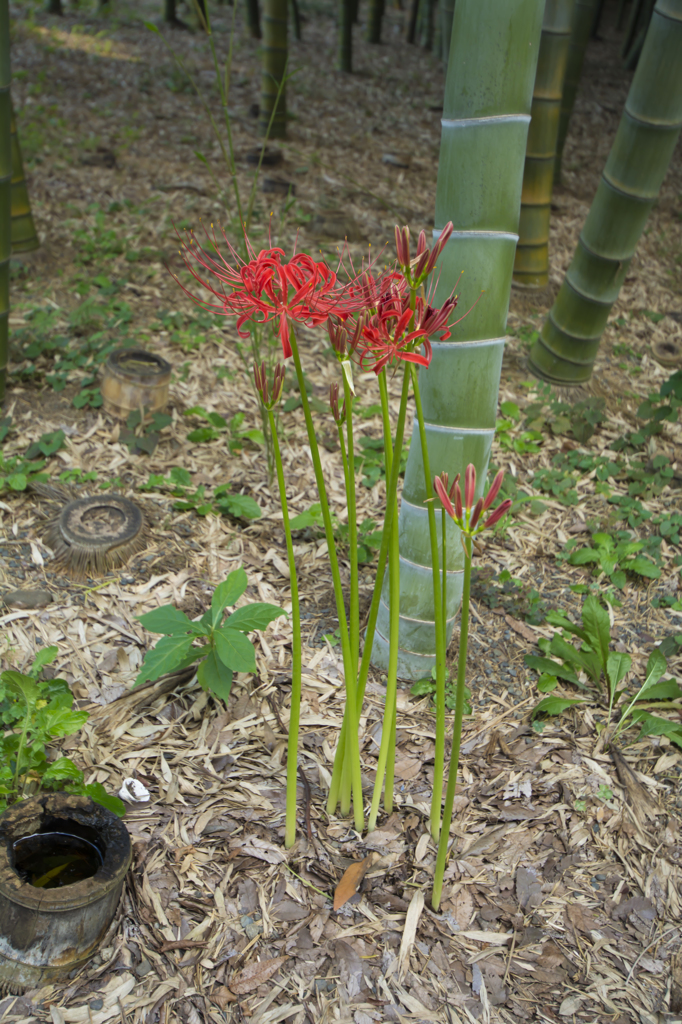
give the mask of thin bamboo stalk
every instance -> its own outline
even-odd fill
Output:
[[[38,248],[40,244],[35,229],[25,178],[21,151],[13,109],[11,106],[11,160],[12,168],[11,191],[11,250],[15,253],[27,252]]]
[[[573,15],[574,0],[546,0],[525,160],[519,227],[519,241],[516,250],[513,279],[515,284],[531,288],[541,288],[547,286],[549,269],[548,246],[553,177],[563,85],[568,55]]]
[[[259,0],[244,0],[244,4],[246,19],[246,23],[251,37],[257,39],[262,39],[260,20]]]
[[[385,0],[370,0],[368,13],[367,36],[367,42],[374,44],[381,44],[381,34],[382,22],[385,6]]]
[[[455,6],[455,0],[440,0],[441,45],[443,63],[447,69],[448,63],[452,32],[452,28]]]
[[[263,7],[262,79],[259,130],[262,135],[266,135],[270,124],[270,138],[284,138],[286,134],[286,87],[282,87],[288,55],[287,23],[288,13],[288,0],[265,0]]]
[[[292,26],[293,26],[294,38],[299,42],[302,38],[301,17],[298,0],[291,0]]]
[[[467,268],[459,288],[461,312],[478,305],[453,329],[450,341],[434,344],[431,366],[418,375],[432,476],[446,469],[451,477],[471,462],[476,466],[479,487],[483,487],[495,428],[497,399],[516,242],[525,151],[544,5],[542,0],[456,0],[446,85],[435,215],[435,238],[450,219],[456,227],[441,256],[435,302],[440,304],[453,289],[463,269]],[[435,659],[434,589],[425,484],[419,429],[414,428],[400,508],[400,630],[399,677],[420,678],[429,675]],[[452,630],[463,587],[463,554],[458,530],[450,519],[447,525],[448,606],[446,617],[448,633]],[[388,592],[385,585],[378,617],[372,662],[386,666],[388,653]],[[435,571],[442,556],[441,525],[437,525],[439,541]]]
[[[425,0],[412,0],[410,9],[410,13],[406,35],[407,42],[412,45],[415,43],[416,35],[416,29],[420,6]]]
[[[589,379],[609,313],[617,298],[636,247],[661,186],[682,127],[682,0],[658,0],[609,157],[572,261],[555,302],[530,355],[530,368],[539,378],[566,385],[577,385]]]
[[[573,108],[578,90],[584,58],[595,16],[598,0],[576,0],[574,10],[568,56],[562,95],[556,158],[554,166],[554,183],[559,184],[561,180],[561,170],[563,151]]]
[[[339,70],[349,73],[352,73],[352,33],[354,10],[354,4],[353,0],[340,0],[338,7],[339,27],[338,48],[338,62]]]
[[[11,77],[10,58],[9,14],[8,0],[0,0],[0,408],[4,402],[8,356],[9,278],[11,247],[11,188],[12,170],[11,147],[11,109],[10,86]]]

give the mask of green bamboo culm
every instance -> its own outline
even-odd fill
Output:
[[[12,172],[10,71],[10,45],[8,0],[0,0],[0,408],[5,398],[8,352],[9,286],[9,278],[11,247],[11,192]]]
[[[367,30],[367,42],[374,44],[381,44],[381,34],[382,22],[385,6],[385,0],[370,0],[369,4]]]
[[[616,301],[637,244],[666,173],[682,126],[682,0],[658,0],[625,106],[621,121],[572,262],[555,302],[530,353],[529,362],[532,373],[545,380],[564,385],[578,385],[589,379],[611,308]]]
[[[442,304],[465,269],[459,288],[459,315],[476,306],[454,327],[449,341],[434,343],[431,365],[418,374],[432,474],[464,472],[467,463],[475,464],[480,497],[495,431],[498,393],[517,233],[524,160],[544,5],[542,0],[456,0],[446,85],[436,200],[434,238],[450,219],[456,227],[442,254],[433,277],[439,280],[433,303]],[[418,426],[415,422],[406,471],[400,513],[400,633],[399,678],[416,679],[428,677],[435,662],[434,588],[424,473]],[[463,586],[463,553],[454,522],[447,520],[448,587],[447,631],[451,633]],[[387,667],[389,625],[388,592],[385,586],[379,610],[372,663]]]
[[[259,126],[260,134],[264,136],[268,134],[268,125],[270,138],[284,138],[286,134],[286,86],[282,87],[288,57],[288,0],[265,0],[263,7],[262,28],[263,35],[262,48],[262,81]]]
[[[629,70],[635,67],[641,53],[651,19],[654,6],[654,0],[633,0],[621,52],[624,67]]]
[[[562,94],[559,127],[554,168],[554,184],[560,184],[563,151],[573,108],[578,90],[585,54],[596,12],[598,0],[575,0],[567,61]]]
[[[11,191],[11,249],[13,253],[24,253],[38,248],[40,243],[36,233],[25,180],[22,157],[13,109],[10,105],[11,119],[11,164],[12,168]]]
[[[549,266],[548,248],[552,189],[563,85],[569,49],[574,0],[546,0],[531,112],[523,180],[519,226],[519,238],[515,258],[513,280],[516,285],[533,288],[542,288],[548,284]]]
[[[338,29],[338,67],[342,72],[352,73],[352,30],[355,10],[353,0],[339,0],[338,7],[339,24]]]

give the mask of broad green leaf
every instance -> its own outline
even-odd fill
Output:
[[[532,655],[526,655],[524,659],[525,664],[539,673],[546,673],[563,679],[579,686],[581,685],[575,673],[563,664],[554,661],[548,658]]]
[[[650,693],[650,691],[658,682],[667,669],[667,660],[664,655],[658,648],[654,648],[647,662],[645,681],[638,695],[639,700]]]
[[[82,772],[68,757],[61,757],[51,763],[43,777],[43,781],[48,783],[53,782],[71,780],[80,780],[84,777]]]
[[[570,553],[568,560],[570,564],[578,566],[593,562],[601,562],[601,557],[599,553],[591,548],[582,548]]]
[[[220,437],[220,433],[210,426],[205,427],[200,427],[193,430],[187,434],[187,440],[193,443],[206,443],[215,440]]]
[[[216,587],[211,600],[211,623],[214,628],[218,625],[225,609],[235,604],[248,587],[248,577],[242,566],[230,573],[226,580]]]
[[[653,579],[658,579],[661,575],[661,569],[644,556],[639,556],[625,563],[625,568],[629,571],[633,571],[642,576]]]
[[[247,495],[231,494],[223,494],[218,503],[220,510],[237,518],[254,519],[260,518],[262,514],[262,510],[256,501],[251,497]]]
[[[554,635],[550,645],[550,653],[567,661],[571,664],[583,669],[596,685],[599,681],[601,672],[600,657],[595,653],[578,651],[560,636]]]
[[[198,681],[203,690],[208,690],[227,703],[230,694],[233,675],[233,671],[222,663],[212,650],[206,659],[199,666],[197,674]]]
[[[557,626],[577,636],[584,641],[588,641],[587,633],[582,627],[575,624],[562,613],[556,610],[550,610],[546,617],[547,622],[552,625]]]
[[[182,635],[178,636],[163,636],[152,649],[147,652],[144,658],[141,670],[136,679],[134,688],[144,682],[157,679],[162,675],[174,670],[184,663],[192,644],[193,639],[192,635]]]
[[[436,686],[435,682],[431,679],[425,678],[417,681],[413,684],[410,691],[412,695],[417,697],[429,695],[435,692]]]
[[[23,674],[13,670],[5,670],[1,676],[2,682],[11,690],[22,698],[28,708],[33,706],[40,695],[40,689],[36,682],[29,676]]]
[[[147,630],[153,633],[163,634],[174,636],[194,632],[196,624],[192,623],[186,614],[172,605],[167,605],[155,609],[137,618]]]
[[[581,699],[574,699],[562,698],[558,696],[548,696],[539,702],[533,710],[530,718],[534,718],[539,714],[557,715],[569,708],[580,703],[586,703]]]
[[[633,716],[633,722],[640,724],[641,728],[639,739],[652,735],[665,735],[669,737],[671,741],[682,747],[682,727],[679,722],[673,722],[643,711],[638,711]]]
[[[606,668],[606,675],[609,685],[610,693],[614,699],[616,695],[616,689],[618,685],[630,669],[632,661],[631,656],[625,653],[610,652],[608,656]]]
[[[265,438],[263,433],[260,429],[254,428],[241,432],[240,436],[249,440],[254,444],[265,445]]]
[[[270,622],[284,614],[281,608],[267,603],[255,603],[237,609],[228,619],[226,624],[229,628],[247,632],[265,629]]]
[[[323,521],[320,504],[316,503],[307,510],[291,518],[289,527],[293,530],[299,530],[314,527],[323,527]]]
[[[546,673],[542,673],[539,678],[537,684],[538,690],[543,693],[551,692],[558,686],[558,680],[556,676]]]
[[[611,575],[611,582],[617,587],[621,590],[626,586],[627,578],[625,572],[621,570],[618,570]]]
[[[217,655],[225,666],[237,672],[256,672],[255,651],[252,643],[242,632],[232,629],[228,625],[214,631],[214,637]]]
[[[676,680],[672,679],[668,679],[658,683],[654,684],[646,690],[646,701],[659,700],[674,700],[682,697],[682,690]]]
[[[190,487],[192,484],[191,474],[184,468],[175,466],[170,470],[169,477],[172,482],[183,487]]]
[[[49,705],[44,711],[44,724],[45,732],[50,736],[55,738],[70,735],[80,731],[89,718],[88,711],[73,711],[61,708],[54,709]]]
[[[33,662],[29,671],[30,675],[35,679],[37,679],[45,665],[53,662],[58,654],[58,646],[50,646],[40,650],[37,654]]]
[[[101,783],[91,783],[85,786],[85,794],[91,798],[96,803],[111,811],[119,817],[124,817],[126,813],[126,807],[123,801],[116,796],[109,794]]]
[[[582,620],[584,628],[588,635],[591,647],[600,653],[602,670],[606,669],[609,656],[610,638],[610,622],[608,612],[599,602],[595,595],[590,594],[584,602],[582,610]]]

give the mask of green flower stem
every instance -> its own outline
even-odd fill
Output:
[[[378,613],[389,546],[390,532],[394,516],[394,501],[396,494],[404,432],[410,376],[404,369],[402,393],[396,429],[394,455],[390,478],[387,483],[387,501],[383,527],[382,541],[378,558],[377,572],[374,590],[369,612],[362,659],[360,666],[357,688],[357,702],[356,713],[359,719],[365,691]],[[338,802],[343,768],[348,707],[346,708],[336,752],[327,804],[328,814],[334,813]]]
[[[359,584],[358,561],[356,494],[353,423],[352,416],[354,397],[345,373],[342,373],[346,411],[347,453],[346,485],[350,568],[349,623],[350,645],[354,668],[354,678],[357,678],[359,658]]]
[[[442,548],[442,610],[443,636],[447,637],[447,569],[446,546],[446,513],[444,507],[441,510],[441,526]]]
[[[436,731],[433,787],[430,824],[432,837],[437,842],[439,834],[444,770],[445,728],[445,654],[446,634],[444,630],[441,587],[438,577],[439,564],[435,511],[432,500],[433,496],[432,479],[424,418],[417,371],[412,365],[411,370],[418,423],[425,482],[426,502],[428,514],[433,582],[436,656]]]
[[[383,726],[373,795],[368,825],[368,831],[373,831],[376,825],[384,779],[386,774],[386,788],[384,800],[387,812],[392,805],[393,795],[392,789],[394,772],[394,767],[390,757],[391,751],[395,757],[395,727],[397,692],[398,639],[400,594],[399,589],[399,555],[397,521],[397,500],[392,526],[389,553],[390,632],[389,645],[389,657]],[[389,771],[390,770],[391,788],[389,791]]]
[[[270,407],[267,411],[269,423],[276,469],[286,542],[290,579],[293,636],[292,645],[292,683],[287,758],[285,848],[290,848],[295,843],[296,833],[297,774],[298,764],[298,741],[300,717],[302,660],[300,607],[295,558],[292,539],[284,475],[275,417]]]
[[[438,910],[442,894],[443,879],[449,842],[449,837],[457,778],[465,694],[465,683],[469,622],[470,591],[472,556],[472,540],[470,536],[464,535],[465,557],[464,578],[461,615],[456,702],[452,745],[442,827],[438,849],[432,898],[432,908]]]
[[[336,603],[342,651],[346,692],[346,705],[344,717],[349,716],[349,737],[347,741],[349,753],[355,827],[360,833],[364,828],[364,815],[358,730],[357,680],[353,672],[353,666],[344,600],[331,518],[318,446],[301,364],[296,336],[292,325],[290,329],[290,341],[306,425],[324,525]]]

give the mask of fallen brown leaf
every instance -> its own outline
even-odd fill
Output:
[[[344,873],[335,891],[333,907],[335,911],[339,909],[354,895],[370,867],[372,866],[377,858],[377,854],[373,853],[366,856],[363,860],[349,866]]]
[[[244,995],[256,989],[273,977],[289,957],[283,956],[259,961],[248,965],[230,980],[230,991],[236,995]]]
[[[222,1010],[230,1003],[236,1001],[236,996],[230,989],[224,986],[219,986],[212,991],[210,997],[213,1002]]]
[[[522,637],[530,642],[536,643],[537,635],[529,626],[507,614],[505,617],[505,621],[509,627]]]

